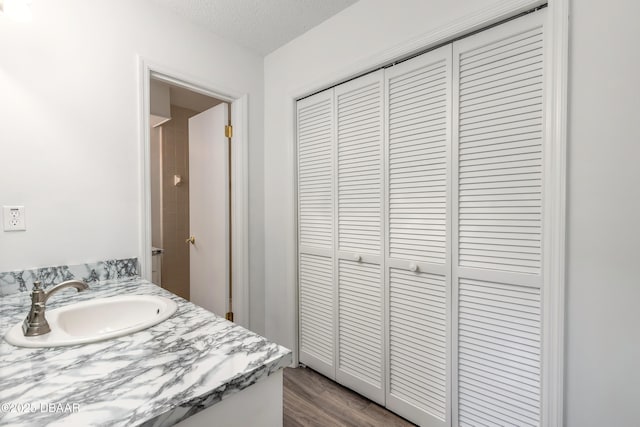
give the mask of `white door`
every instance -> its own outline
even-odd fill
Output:
[[[449,363],[450,333],[450,240],[449,209],[451,125],[451,46],[447,45],[397,65],[386,70],[387,193],[388,229],[386,266],[388,336],[387,359],[388,367],[386,407],[422,426],[441,427],[450,425],[449,375],[451,368]]]
[[[227,311],[229,272],[229,196],[228,173],[228,140],[225,136],[225,127],[228,123],[228,104],[222,103],[189,119],[189,183],[190,235],[195,239],[190,245],[190,296],[192,302],[223,317]]]
[[[299,306],[302,314],[299,321],[300,335],[300,362],[335,380],[335,332],[334,306],[335,302],[333,273],[334,251],[333,191],[334,181],[333,165],[334,149],[334,127],[333,123],[334,107],[333,90],[328,90],[298,102],[297,106],[298,128],[298,225],[299,247]]]
[[[537,426],[546,423],[542,405],[545,351],[542,345],[545,305],[546,263],[553,254],[545,253],[544,230],[549,224],[545,175],[554,159],[547,155],[545,139],[545,9],[475,34],[396,65],[350,81],[298,102],[298,197],[301,361],[348,387],[420,425],[429,427],[506,426]]]
[[[384,404],[385,394],[384,376],[383,287],[382,271],[383,239],[383,126],[384,76],[383,71],[378,71],[343,84],[335,88],[336,176],[336,219],[335,223],[337,251],[335,269],[337,281],[337,343],[336,376],[337,381],[380,404]]]
[[[544,277],[542,232],[545,191],[543,182],[544,158],[544,9],[453,43],[453,107],[452,240],[454,320],[453,327],[453,350],[457,357],[457,367],[453,381],[454,411],[454,426],[499,425],[538,426],[542,424],[541,390],[542,362],[542,289]]]

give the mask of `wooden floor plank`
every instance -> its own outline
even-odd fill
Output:
[[[338,384],[310,369],[309,368],[284,368],[284,427],[291,427],[407,427],[415,425],[356,393]]]

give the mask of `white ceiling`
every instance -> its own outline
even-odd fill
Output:
[[[185,17],[194,23],[206,27],[212,32],[230,41],[264,55],[268,54],[356,2],[358,0],[150,0],[164,6]]]

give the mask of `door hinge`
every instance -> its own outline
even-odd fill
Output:
[[[233,134],[233,129],[231,125],[226,125],[225,128],[225,137],[230,138],[232,138]]]
[[[227,312],[225,317],[227,321],[228,320],[233,322],[233,312]]]

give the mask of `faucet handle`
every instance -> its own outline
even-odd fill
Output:
[[[32,291],[30,295],[32,300],[32,304],[41,303],[43,303],[45,296],[45,292],[43,288],[42,287],[42,282],[38,280],[36,280],[35,282],[34,280]]]
[[[33,291],[31,293],[31,298],[32,302],[30,311],[25,320],[22,328],[25,336],[33,336],[42,335],[50,332],[50,327],[45,316],[45,306],[48,299],[55,293],[68,287],[73,287],[80,292],[88,289],[88,285],[82,281],[76,280],[68,280],[51,287],[47,293],[41,287],[41,281],[34,281]]]

